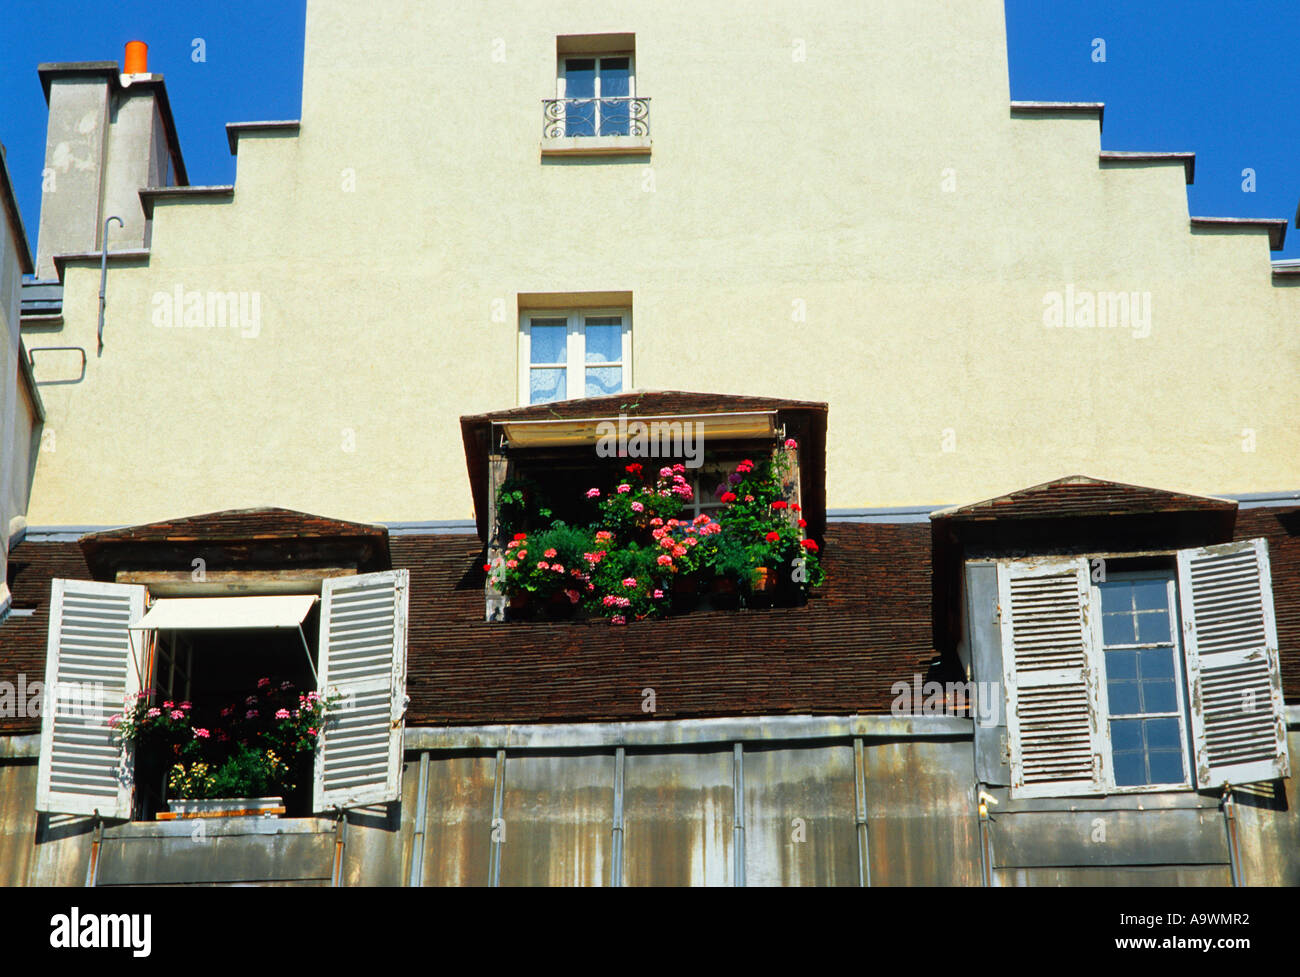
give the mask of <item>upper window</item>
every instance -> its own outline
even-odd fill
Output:
[[[564,35],[556,39],[555,97],[543,99],[543,124],[542,155],[649,155],[651,147],[649,125],[649,99],[637,93],[635,35],[628,33],[587,35]]]
[[[520,333],[520,402],[526,404],[616,394],[631,387],[631,316],[628,310],[599,310],[560,312],[548,311],[522,314]]]
[[[630,53],[612,56],[569,56],[561,58],[556,94],[562,103],[565,137],[625,136],[630,134],[635,94],[634,60]]]
[[[1070,557],[1000,561],[997,574],[1012,788],[1022,797],[1196,787],[1205,788],[1285,777],[1289,770],[1267,547],[1262,539],[1136,559]]]

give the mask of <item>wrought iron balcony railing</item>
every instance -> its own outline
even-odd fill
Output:
[[[544,100],[543,138],[550,139],[570,137],[625,136],[649,137],[649,98],[621,97],[620,98],[550,99]]]

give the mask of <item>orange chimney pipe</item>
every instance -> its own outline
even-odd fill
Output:
[[[148,48],[146,42],[138,41],[128,41],[125,47],[124,74],[143,74],[148,73],[147,62],[147,56]]]

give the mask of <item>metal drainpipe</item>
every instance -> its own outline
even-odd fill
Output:
[[[99,294],[98,335],[98,354],[102,354],[103,344],[103,336],[106,302],[106,281],[108,246],[108,230],[111,223],[116,221],[120,227],[125,227],[122,219],[116,216],[110,216],[105,220],[101,251],[101,278]]]
[[[420,888],[423,884],[423,865],[424,847],[427,818],[427,796],[429,772],[429,752],[425,751],[420,754],[420,761],[416,808],[415,824],[412,840],[412,853],[408,886]]]
[[[505,826],[502,817],[504,793],[504,781],[506,757],[506,752],[504,748],[497,750],[494,784],[493,807],[491,829],[491,849],[488,885],[492,887],[500,887],[500,868],[502,839],[498,832],[499,827],[503,832]]]
[[[975,785],[978,816],[978,826],[980,847],[982,883],[984,887],[993,887],[992,872],[991,832],[989,826],[990,818],[987,805],[981,796],[985,793],[983,784],[977,781]]]
[[[1240,887],[1244,885],[1241,871],[1237,829],[1235,817],[1235,804],[1231,784],[1225,783],[1221,797],[1220,806],[1223,812],[1227,839],[1231,882],[1234,887]]]
[[[871,887],[869,838],[868,834],[864,766],[864,747],[862,737],[854,737],[855,821],[858,845],[859,863],[859,885],[863,887]]]
[[[339,808],[336,826],[335,851],[331,882],[331,887],[343,887],[343,858],[345,843],[346,819],[344,810]]]
[[[734,817],[733,840],[734,872],[733,884],[737,887],[746,887],[745,866],[744,786],[743,757],[743,744],[738,742],[733,745],[733,797]]]
[[[97,886],[98,864],[102,839],[102,821],[97,809],[94,815],[91,850],[84,887],[93,887]]]
[[[615,758],[614,808],[613,814],[611,866],[610,887],[621,887],[623,883],[623,819],[625,747],[616,747]]]

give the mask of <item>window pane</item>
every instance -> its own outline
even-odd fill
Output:
[[[1173,649],[1145,649],[1140,652],[1141,660],[1141,674],[1143,679],[1167,678],[1171,680],[1174,676]]]
[[[628,135],[630,125],[630,104],[628,100],[630,93],[630,64],[628,58],[601,58],[600,73],[601,102],[600,107],[601,124],[600,135]]]
[[[1137,714],[1142,712],[1137,682],[1127,681],[1108,681],[1107,685],[1109,712],[1113,715],[1130,715]]]
[[[1138,679],[1137,665],[1138,652],[1134,650],[1127,651],[1107,651],[1106,656],[1106,670],[1108,680],[1125,679]]]
[[[567,327],[565,319],[532,319],[530,331],[530,362],[534,364],[564,364],[567,360],[566,344],[567,340]]]
[[[593,98],[595,94],[595,60],[591,58],[568,58],[565,62],[565,92],[566,98],[574,99]]]
[[[565,399],[566,395],[566,370],[562,368],[548,368],[544,369],[534,368],[530,370],[530,403],[539,403]]]
[[[596,134],[595,74],[595,59],[566,59],[565,70],[565,136],[592,136]],[[574,103],[574,99],[585,100]]]
[[[1099,584],[1102,601],[1102,609],[1104,614],[1132,611],[1132,582],[1125,580],[1110,580]]]
[[[620,392],[622,388],[622,367],[589,367],[586,371],[586,389],[585,396],[600,396]]]
[[[1149,754],[1150,774],[1149,784],[1169,784],[1182,783],[1185,778],[1181,751],[1177,752],[1167,751],[1154,751]]]
[[[1113,758],[1114,775],[1117,786],[1138,786],[1146,783],[1143,753],[1116,753]]]
[[[1135,644],[1135,634],[1132,613],[1122,613],[1120,614],[1103,614],[1103,640],[1105,645],[1124,644]]]
[[[1116,754],[1131,752],[1141,752],[1143,745],[1141,725],[1143,720],[1133,719],[1131,720],[1116,720],[1111,723],[1112,745]]]
[[[1141,613],[1137,615],[1138,627],[1138,640],[1142,643],[1162,643],[1169,642],[1170,636],[1168,614],[1164,611]]]
[[[1132,582],[1133,595],[1136,609],[1140,611],[1154,609],[1167,610],[1168,604],[1167,585],[1164,579],[1140,579]]]
[[[1174,682],[1169,680],[1142,681],[1142,701],[1143,707],[1140,711],[1148,713],[1161,712],[1172,712],[1177,710],[1177,696]]]
[[[1148,747],[1153,750],[1176,750],[1181,751],[1181,746],[1178,721],[1174,718],[1163,718],[1146,721],[1146,737]]]
[[[588,318],[586,322],[585,334],[586,348],[585,358],[587,363],[614,362],[622,362],[622,333],[621,324],[609,325],[593,323],[608,321],[607,319],[599,319]]]

